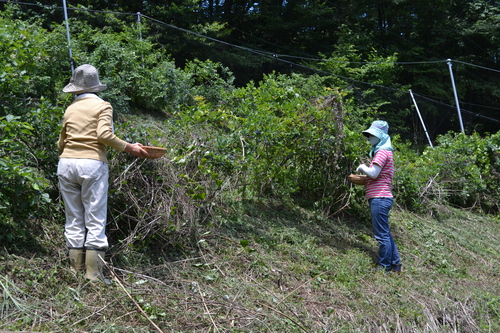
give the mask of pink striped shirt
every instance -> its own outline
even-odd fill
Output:
[[[394,175],[394,165],[393,152],[389,150],[382,149],[377,152],[371,162],[370,167],[372,167],[374,163],[381,167],[381,171],[379,175],[375,180],[367,176],[366,187],[366,197],[367,199],[383,197],[393,197],[392,192],[392,182]]]

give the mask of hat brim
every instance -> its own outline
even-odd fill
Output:
[[[376,130],[369,128],[371,129],[368,129],[364,131],[361,132],[367,137],[371,135],[377,137],[379,137],[380,133],[380,132]]]
[[[73,83],[69,83],[64,87],[62,91],[66,93],[80,94],[85,93],[95,93],[104,91],[107,87],[106,85],[102,84],[90,87],[83,88],[75,85]]]

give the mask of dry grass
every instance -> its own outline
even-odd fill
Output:
[[[466,213],[450,211],[438,218],[416,216],[403,212],[393,212],[393,227],[404,261],[404,274],[388,275],[372,271],[376,245],[369,235],[369,229],[364,221],[326,220],[304,211],[284,212],[280,206],[260,203],[240,203],[239,207],[198,238],[197,247],[182,256],[157,258],[155,253],[128,250],[111,253],[107,259],[116,282],[110,287],[86,283],[81,275],[75,276],[68,269],[62,248],[53,248],[50,255],[15,255],[3,250],[0,274],[2,290],[0,330],[31,330],[43,332],[469,332],[497,332],[500,328],[499,251],[498,220]]]

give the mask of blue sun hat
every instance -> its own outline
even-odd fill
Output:
[[[372,135],[376,137],[380,140],[374,147],[373,145],[369,154],[371,158],[377,152],[382,149],[393,151],[394,150],[392,146],[390,137],[388,134],[389,126],[387,122],[380,120],[375,120],[368,129],[361,132],[366,136]]]

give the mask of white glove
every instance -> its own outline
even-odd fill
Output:
[[[356,172],[361,172],[365,174],[371,178],[374,179],[378,177],[381,171],[381,167],[379,165],[375,164],[374,164],[370,167],[369,167],[364,164],[362,164],[357,167]]]
[[[368,167],[364,164],[362,164],[358,166],[356,170],[357,173],[362,172],[364,171],[362,170]]]

